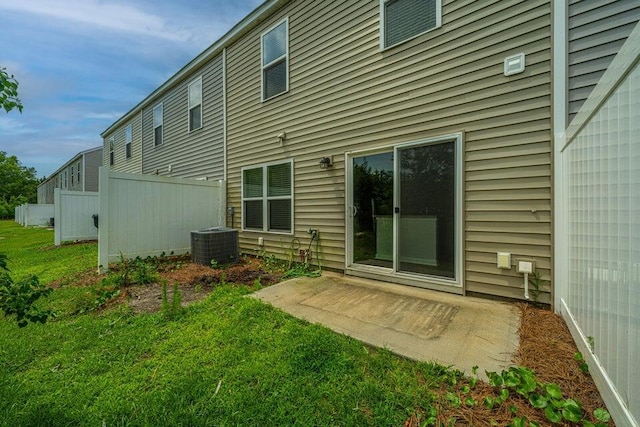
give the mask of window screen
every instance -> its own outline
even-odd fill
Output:
[[[200,78],[195,81],[189,85],[188,89],[188,93],[189,123],[189,129],[190,131],[198,129],[202,127],[202,81]]]
[[[437,25],[437,0],[389,0],[384,3],[384,47],[388,47],[413,37],[436,27]]]
[[[286,91],[288,87],[287,81],[288,77],[287,56],[288,56],[287,45],[287,21],[283,21],[275,27],[262,35],[262,57],[263,99],[267,99]]]
[[[153,113],[154,138],[154,144],[157,146],[163,144],[163,105],[161,104],[154,108]]]
[[[244,169],[242,173],[243,221],[244,229],[252,229],[264,231],[287,232],[292,231],[292,162],[261,166],[252,168]]]

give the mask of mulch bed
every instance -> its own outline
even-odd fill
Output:
[[[578,363],[574,358],[578,350],[564,321],[560,316],[547,309],[538,308],[526,303],[517,303],[521,313],[521,325],[519,329],[520,345],[513,362],[518,365],[532,369],[535,373],[538,382],[558,384],[565,398],[572,398],[581,404],[591,422],[596,422],[591,416],[596,408],[605,408],[604,403],[590,375],[582,372]],[[524,417],[541,425],[568,426],[583,425],[567,422],[552,424],[545,416],[543,410],[533,408],[526,399],[512,392],[510,398],[502,405],[489,410],[483,405],[484,397],[496,397],[496,390],[489,384],[479,381],[467,395],[461,392],[462,388],[469,385],[469,381],[461,380],[452,389],[463,399],[470,396],[479,403],[472,407],[465,406],[453,407],[444,399],[438,402],[438,425],[449,426],[453,420],[454,426],[508,426],[515,417]],[[405,427],[421,426],[417,413],[405,422]],[[443,397],[449,389],[443,388]],[[512,414],[512,409],[517,410],[517,415]],[[613,420],[606,425],[614,426]]]

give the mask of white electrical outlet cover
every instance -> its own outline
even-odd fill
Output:
[[[532,273],[532,263],[528,261],[519,261],[518,265],[518,269],[520,273]]]

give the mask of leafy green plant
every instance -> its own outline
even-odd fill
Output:
[[[44,323],[53,313],[49,310],[44,310],[39,308],[34,304],[42,297],[47,297],[52,291],[52,289],[40,284],[37,276],[32,276],[15,282],[7,272],[0,272],[0,308],[6,316],[11,316],[15,315],[18,326],[22,328],[28,325],[29,322],[34,323]],[[5,265],[2,269],[7,269]]]
[[[217,260],[215,259],[211,259],[210,264],[212,269],[217,269],[219,268],[219,264]]]
[[[574,360],[578,362],[580,370],[585,374],[589,372],[589,368],[586,362],[585,361],[583,356],[581,352],[578,352],[574,354]]]
[[[18,97],[18,82],[15,78],[14,75],[7,72],[5,67],[0,67],[0,105],[7,113],[15,108],[22,113],[23,107],[21,101]]]
[[[489,379],[489,384],[498,390],[498,395],[494,397],[485,397],[484,402],[485,406],[491,410],[499,406],[509,398],[511,392],[515,392],[526,399],[532,407],[543,411],[546,419],[552,423],[559,423],[564,421],[572,423],[581,423],[585,426],[603,427],[602,421],[610,416],[605,409],[598,409],[594,412],[594,416],[599,422],[594,424],[585,419],[585,414],[580,404],[571,398],[565,398],[558,385],[553,383],[542,383],[537,381],[533,371],[524,367],[512,367],[499,373],[493,372],[486,372]],[[536,422],[530,422],[524,417],[517,417],[512,420],[511,426],[536,426]]]
[[[140,260],[142,259],[136,259],[135,264],[135,268],[133,274],[133,279],[137,284],[144,285],[154,283],[158,280],[159,276],[157,273],[157,268],[154,263],[155,259]]]

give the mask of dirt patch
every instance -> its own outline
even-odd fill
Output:
[[[188,262],[176,268],[168,268],[164,266],[159,268],[160,277],[159,284],[166,280],[167,290],[167,298],[169,302],[173,297],[173,288],[176,283],[180,293],[183,307],[204,298],[212,292],[214,288],[222,283],[231,283],[236,285],[255,286],[270,285],[279,282],[281,275],[267,272],[259,259],[244,259],[242,262],[222,268],[215,269],[207,266]],[[155,283],[150,285],[134,286],[127,289],[127,293],[130,297],[130,304],[135,313],[159,311],[162,307],[162,285]]]
[[[188,257],[166,257],[150,259],[144,262],[152,266],[158,274],[158,280],[154,283],[143,285],[133,285],[121,287],[119,296],[105,305],[108,307],[128,301],[135,313],[150,312],[156,312],[162,309],[162,284],[166,282],[167,296],[170,302],[173,296],[173,285],[177,284],[181,297],[182,305],[186,306],[204,298],[212,292],[214,288],[222,283],[247,286],[265,286],[280,282],[281,274],[267,271],[260,259],[247,257],[234,264],[215,269],[208,266],[192,263]],[[53,288],[58,288],[62,286],[87,287],[98,285],[107,276],[92,269],[79,274],[73,277],[62,279],[48,284]],[[112,264],[109,271],[116,275],[122,273],[122,268],[120,264]],[[136,268],[131,266],[131,271]]]

